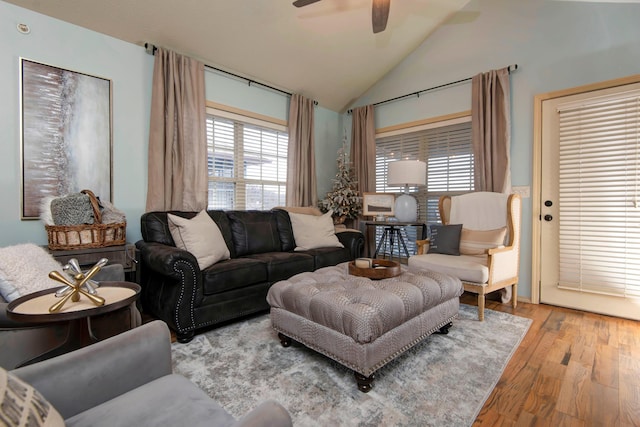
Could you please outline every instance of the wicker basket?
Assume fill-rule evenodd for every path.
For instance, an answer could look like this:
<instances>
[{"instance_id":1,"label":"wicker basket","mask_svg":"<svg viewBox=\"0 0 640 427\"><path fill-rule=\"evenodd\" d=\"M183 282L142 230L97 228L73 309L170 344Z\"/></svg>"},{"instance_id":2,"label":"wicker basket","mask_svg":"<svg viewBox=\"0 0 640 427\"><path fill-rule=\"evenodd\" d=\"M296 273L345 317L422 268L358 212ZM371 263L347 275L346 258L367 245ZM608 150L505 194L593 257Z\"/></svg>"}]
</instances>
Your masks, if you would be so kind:
<instances>
[{"instance_id":1,"label":"wicker basket","mask_svg":"<svg viewBox=\"0 0 640 427\"><path fill-rule=\"evenodd\" d=\"M48 247L52 250L66 250L92 248L98 248L110 246L124 245L126 242L126 222L105 224L102 223L102 216L97 199L92 191L88 190L81 191L89 196L94 214L94 224L66 225L44 225L48 235Z\"/></svg>"}]
</instances>

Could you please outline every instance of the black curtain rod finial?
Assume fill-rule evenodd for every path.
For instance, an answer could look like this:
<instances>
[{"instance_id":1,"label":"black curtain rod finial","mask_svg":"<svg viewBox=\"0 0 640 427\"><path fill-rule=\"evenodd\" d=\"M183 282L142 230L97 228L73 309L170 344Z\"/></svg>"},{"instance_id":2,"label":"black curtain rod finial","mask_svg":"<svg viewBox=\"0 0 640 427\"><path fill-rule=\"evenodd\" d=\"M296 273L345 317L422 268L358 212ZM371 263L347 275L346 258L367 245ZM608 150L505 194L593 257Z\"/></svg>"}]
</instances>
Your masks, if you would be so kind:
<instances>
[{"instance_id":1,"label":"black curtain rod finial","mask_svg":"<svg viewBox=\"0 0 640 427\"><path fill-rule=\"evenodd\" d=\"M157 48L155 45L149 43L145 43L144 46L146 52L151 55L155 55Z\"/></svg>"}]
</instances>

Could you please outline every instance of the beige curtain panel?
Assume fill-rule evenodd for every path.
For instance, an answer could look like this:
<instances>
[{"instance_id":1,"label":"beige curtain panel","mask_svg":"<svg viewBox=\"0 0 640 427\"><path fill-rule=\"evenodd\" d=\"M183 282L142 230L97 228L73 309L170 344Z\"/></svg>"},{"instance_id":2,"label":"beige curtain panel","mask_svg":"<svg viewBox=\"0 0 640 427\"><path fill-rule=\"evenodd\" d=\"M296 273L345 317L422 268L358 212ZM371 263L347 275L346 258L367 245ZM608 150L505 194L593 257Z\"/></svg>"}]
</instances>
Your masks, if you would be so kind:
<instances>
[{"instance_id":1,"label":"beige curtain panel","mask_svg":"<svg viewBox=\"0 0 640 427\"><path fill-rule=\"evenodd\" d=\"M175 210L198 211L206 208L208 203L208 179L207 164L205 92L204 79L204 64L171 51L160 48L156 51L153 76L148 162L147 211L163 210Z\"/></svg>"},{"instance_id":2,"label":"beige curtain panel","mask_svg":"<svg viewBox=\"0 0 640 427\"><path fill-rule=\"evenodd\" d=\"M361 197L364 192L375 192L375 132L374 109L373 104L352 109L352 132L350 156L353 165L355 178L357 179L357 188Z\"/></svg>"},{"instance_id":3,"label":"beige curtain panel","mask_svg":"<svg viewBox=\"0 0 640 427\"><path fill-rule=\"evenodd\" d=\"M475 172L474 183L476 191L487 191L507 193L511 193L510 158L510 131L511 127L510 110L510 77L508 67L498 70L492 70L486 73L480 73L472 78L472 141L475 163Z\"/></svg>"},{"instance_id":4,"label":"beige curtain panel","mask_svg":"<svg viewBox=\"0 0 640 427\"><path fill-rule=\"evenodd\" d=\"M288 124L289 140L287 158L287 178L286 207L317 206L317 193L314 140L314 101L297 94L291 96Z\"/></svg>"},{"instance_id":5,"label":"beige curtain panel","mask_svg":"<svg viewBox=\"0 0 640 427\"><path fill-rule=\"evenodd\" d=\"M376 158L374 109L373 104L352 109L352 128L350 158L353 166L355 178L357 181L357 188L360 198L366 192L375 192L375 176ZM365 257L373 253L373 247L375 244L375 227L366 227L363 222L359 218L354 226L365 234L366 238Z\"/></svg>"}]
</instances>

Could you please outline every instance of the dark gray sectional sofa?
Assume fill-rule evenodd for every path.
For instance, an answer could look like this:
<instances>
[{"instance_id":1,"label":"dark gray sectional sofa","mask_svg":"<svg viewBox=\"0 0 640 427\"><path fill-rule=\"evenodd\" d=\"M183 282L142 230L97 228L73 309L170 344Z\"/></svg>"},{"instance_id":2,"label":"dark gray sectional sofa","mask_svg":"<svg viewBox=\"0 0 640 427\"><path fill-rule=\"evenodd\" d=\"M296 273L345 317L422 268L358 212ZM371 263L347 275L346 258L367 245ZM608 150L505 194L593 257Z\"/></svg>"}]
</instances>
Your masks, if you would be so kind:
<instances>
[{"instance_id":1,"label":"dark gray sectional sofa","mask_svg":"<svg viewBox=\"0 0 640 427\"><path fill-rule=\"evenodd\" d=\"M174 330L180 342L189 342L197 331L231 320L270 309L265 297L271 285L301 272L306 272L352 260L360 256L364 245L364 235L358 231L350 230L340 232L336 235L345 248L333 247L321 248L294 252L296 246L289 215L285 210L276 209L268 211L232 211L212 210L207 213L219 226L232 258L217 263L201 271L195 258L191 253L177 248L169 230L167 213L191 219L199 212L148 212L141 216L141 230L143 239L135 243L140 252L141 286L141 305L144 312L164 321Z\"/></svg>"}]
</instances>

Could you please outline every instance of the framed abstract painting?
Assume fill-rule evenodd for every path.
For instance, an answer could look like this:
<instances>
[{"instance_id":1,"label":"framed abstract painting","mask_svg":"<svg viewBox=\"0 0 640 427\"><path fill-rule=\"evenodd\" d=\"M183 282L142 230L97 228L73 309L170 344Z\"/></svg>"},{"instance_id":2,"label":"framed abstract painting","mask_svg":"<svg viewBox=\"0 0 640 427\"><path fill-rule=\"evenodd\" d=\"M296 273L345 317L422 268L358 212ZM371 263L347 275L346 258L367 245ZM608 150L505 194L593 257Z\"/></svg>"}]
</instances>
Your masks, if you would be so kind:
<instances>
[{"instance_id":1,"label":"framed abstract painting","mask_svg":"<svg viewBox=\"0 0 640 427\"><path fill-rule=\"evenodd\" d=\"M111 80L20 58L21 112L21 211L21 219L37 219L40 215L40 207L44 198L66 195L89 189L102 200L112 202L112 84Z\"/></svg>"}]
</instances>

